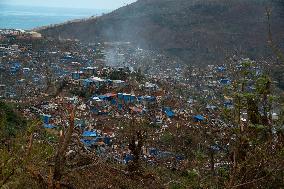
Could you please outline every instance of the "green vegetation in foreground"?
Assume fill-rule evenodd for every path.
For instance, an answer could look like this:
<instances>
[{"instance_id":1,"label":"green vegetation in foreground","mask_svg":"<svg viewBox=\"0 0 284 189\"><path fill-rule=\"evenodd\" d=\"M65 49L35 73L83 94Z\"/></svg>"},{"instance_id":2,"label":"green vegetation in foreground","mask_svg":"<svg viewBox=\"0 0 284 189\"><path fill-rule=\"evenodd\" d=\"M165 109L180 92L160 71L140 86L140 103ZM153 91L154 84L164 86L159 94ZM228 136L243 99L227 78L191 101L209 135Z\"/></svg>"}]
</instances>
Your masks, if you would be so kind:
<instances>
[{"instance_id":1,"label":"green vegetation in foreground","mask_svg":"<svg viewBox=\"0 0 284 189\"><path fill-rule=\"evenodd\" d=\"M13 105L4 103L0 101L0 136L1 140L4 140L10 137L15 137L17 133L18 133L26 129L27 122L16 112L15 111Z\"/></svg>"}]
</instances>

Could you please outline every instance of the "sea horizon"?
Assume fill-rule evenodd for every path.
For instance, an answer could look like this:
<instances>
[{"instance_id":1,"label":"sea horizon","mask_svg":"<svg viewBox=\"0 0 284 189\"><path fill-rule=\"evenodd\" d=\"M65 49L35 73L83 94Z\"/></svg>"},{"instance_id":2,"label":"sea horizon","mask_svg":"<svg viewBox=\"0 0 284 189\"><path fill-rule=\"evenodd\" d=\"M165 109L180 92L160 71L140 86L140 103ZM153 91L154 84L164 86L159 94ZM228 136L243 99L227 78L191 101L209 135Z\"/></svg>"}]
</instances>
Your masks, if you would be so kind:
<instances>
[{"instance_id":1,"label":"sea horizon","mask_svg":"<svg viewBox=\"0 0 284 189\"><path fill-rule=\"evenodd\" d=\"M48 25L59 24L78 19L82 19L89 18L93 16L99 16L103 14L111 11L112 10L97 9L75 8L53 7L33 6L29 6L25 5L23 6L0 3L0 29L16 29L31 30L39 27L50 26Z\"/></svg>"}]
</instances>

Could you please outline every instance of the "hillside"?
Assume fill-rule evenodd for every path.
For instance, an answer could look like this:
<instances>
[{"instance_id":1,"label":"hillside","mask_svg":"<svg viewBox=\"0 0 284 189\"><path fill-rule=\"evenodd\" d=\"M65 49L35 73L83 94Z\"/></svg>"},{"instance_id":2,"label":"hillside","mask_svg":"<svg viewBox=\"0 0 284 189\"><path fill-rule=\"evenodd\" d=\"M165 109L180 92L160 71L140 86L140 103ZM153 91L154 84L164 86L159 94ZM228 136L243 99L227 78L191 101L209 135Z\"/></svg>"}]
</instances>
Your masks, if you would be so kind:
<instances>
[{"instance_id":1,"label":"hillside","mask_svg":"<svg viewBox=\"0 0 284 189\"><path fill-rule=\"evenodd\" d=\"M26 123L24 119L14 110L14 107L1 101L0 102L0 144L7 138L9 138L16 135L19 131L21 131L25 129Z\"/></svg>"},{"instance_id":2,"label":"hillside","mask_svg":"<svg viewBox=\"0 0 284 189\"><path fill-rule=\"evenodd\" d=\"M78 39L84 42L111 41L130 41L143 48L159 50L165 50L184 59L188 62L194 64L218 62L222 61L228 56L234 54L248 56L252 58L259 58L271 54L270 50L267 46L267 21L265 13L265 9L268 5L272 7L272 29L274 39L281 48L284 49L284 2L278 1L269 4L267 0L251 0L247 1L241 0L213 0L209 1L199 0L138 0L137 2L97 18L47 28L40 30L44 35L55 37Z\"/></svg>"}]
</instances>

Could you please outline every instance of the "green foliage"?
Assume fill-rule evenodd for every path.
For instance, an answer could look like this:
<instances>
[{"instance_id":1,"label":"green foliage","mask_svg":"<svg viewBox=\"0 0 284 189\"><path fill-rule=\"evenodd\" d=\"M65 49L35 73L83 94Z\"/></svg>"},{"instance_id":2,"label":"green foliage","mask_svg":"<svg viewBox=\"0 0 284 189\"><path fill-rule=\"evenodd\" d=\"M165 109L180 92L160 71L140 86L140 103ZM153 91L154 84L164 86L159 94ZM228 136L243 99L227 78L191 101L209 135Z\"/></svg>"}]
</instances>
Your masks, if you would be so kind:
<instances>
[{"instance_id":1,"label":"green foliage","mask_svg":"<svg viewBox=\"0 0 284 189\"><path fill-rule=\"evenodd\" d=\"M269 77L266 75L264 75L260 77L256 80L256 88L259 94L269 94L270 92L270 86L269 86L271 82Z\"/></svg>"},{"instance_id":2,"label":"green foliage","mask_svg":"<svg viewBox=\"0 0 284 189\"><path fill-rule=\"evenodd\" d=\"M47 162L51 159L54 153L53 148L48 142L45 137L45 130L41 126L41 122L28 122L22 118L19 114L16 113L14 107L11 105L0 102L0 131L2 143L0 146L0 188L39 188L39 187L28 170L32 167L43 168L44 166L48 170L47 166ZM35 141L34 139L35 132L38 138Z\"/></svg>"},{"instance_id":3,"label":"green foliage","mask_svg":"<svg viewBox=\"0 0 284 189\"><path fill-rule=\"evenodd\" d=\"M284 90L284 66L282 65L280 66L273 66L272 70L270 71L272 72L271 75L272 75L274 80L277 82L277 86L281 89Z\"/></svg>"},{"instance_id":4,"label":"green foliage","mask_svg":"<svg viewBox=\"0 0 284 189\"><path fill-rule=\"evenodd\" d=\"M47 141L41 140L34 141L30 153L29 150L30 141L26 140L32 135L31 133L37 132L42 133L38 128L38 124L34 123L28 125L27 129L16 135L15 138L10 139L8 144L0 149L0 163L1 167L0 172L0 187L13 188L20 188L24 185L29 186L29 188L37 188L39 187L33 179L32 175L27 171L32 167L36 167L40 168L47 167L47 162L54 154L52 146L48 145Z\"/></svg>"},{"instance_id":5,"label":"green foliage","mask_svg":"<svg viewBox=\"0 0 284 189\"><path fill-rule=\"evenodd\" d=\"M12 106L0 101L0 138L2 139L6 139L17 134L17 132L23 131L26 127L26 121L19 116L14 110Z\"/></svg>"},{"instance_id":6,"label":"green foliage","mask_svg":"<svg viewBox=\"0 0 284 189\"><path fill-rule=\"evenodd\" d=\"M201 161L205 159L206 157L204 153L201 151L199 150L195 152L195 156L198 161Z\"/></svg>"},{"instance_id":7,"label":"green foliage","mask_svg":"<svg viewBox=\"0 0 284 189\"><path fill-rule=\"evenodd\" d=\"M178 183L174 182L176 183L171 183L169 187L171 189L184 189L187 188L182 185L183 184Z\"/></svg>"},{"instance_id":8,"label":"green foliage","mask_svg":"<svg viewBox=\"0 0 284 189\"><path fill-rule=\"evenodd\" d=\"M222 167L218 168L218 175L224 180L228 179L230 175L230 172L229 167Z\"/></svg>"},{"instance_id":9,"label":"green foliage","mask_svg":"<svg viewBox=\"0 0 284 189\"><path fill-rule=\"evenodd\" d=\"M163 134L160 139L162 143L166 144L167 145L171 145L174 139L174 137L171 133L167 132Z\"/></svg>"},{"instance_id":10,"label":"green foliage","mask_svg":"<svg viewBox=\"0 0 284 189\"><path fill-rule=\"evenodd\" d=\"M284 156L284 146L279 152L279 155L283 160Z\"/></svg>"},{"instance_id":11,"label":"green foliage","mask_svg":"<svg viewBox=\"0 0 284 189\"><path fill-rule=\"evenodd\" d=\"M113 70L109 76L109 79L114 80L127 80L127 79L129 75L130 74L124 71L118 71L120 70L116 71L116 69L114 72Z\"/></svg>"},{"instance_id":12,"label":"green foliage","mask_svg":"<svg viewBox=\"0 0 284 189\"><path fill-rule=\"evenodd\" d=\"M222 167L218 169L218 174L222 177L218 180L224 182L228 179L231 182L235 182L235 184L228 186L229 188L240 183L250 182L257 178L264 177L272 182L266 183L261 182L244 185L245 187L252 188L256 188L261 185L264 188L277 188L283 184L278 177L283 174L283 168L276 167L275 162L283 162L282 158L278 155L281 150L280 146L283 145L283 134L277 130L279 123L272 120L270 115L273 109L272 107L279 109L280 105L278 102L279 97L276 94L269 76L264 74L259 76L254 73L255 63L249 60L245 60L242 64L242 67L234 86L233 90L231 90L231 95L234 99L234 113L224 109L224 116L229 120L234 120L239 119L233 122L236 129L230 129L235 139L231 141L229 151L234 152L235 161L231 162L236 166L225 168ZM244 122L240 121L240 117L244 116L243 112L247 116ZM274 129L275 134L271 134ZM229 154L225 155L228 159Z\"/></svg>"},{"instance_id":13,"label":"green foliage","mask_svg":"<svg viewBox=\"0 0 284 189\"><path fill-rule=\"evenodd\" d=\"M233 112L231 109L227 109L225 107L222 111L222 119L228 122L231 120L231 116Z\"/></svg>"},{"instance_id":14,"label":"green foliage","mask_svg":"<svg viewBox=\"0 0 284 189\"><path fill-rule=\"evenodd\" d=\"M186 172L186 176L188 180L196 180L199 175L198 171L194 169L190 170L187 170Z\"/></svg>"}]
</instances>

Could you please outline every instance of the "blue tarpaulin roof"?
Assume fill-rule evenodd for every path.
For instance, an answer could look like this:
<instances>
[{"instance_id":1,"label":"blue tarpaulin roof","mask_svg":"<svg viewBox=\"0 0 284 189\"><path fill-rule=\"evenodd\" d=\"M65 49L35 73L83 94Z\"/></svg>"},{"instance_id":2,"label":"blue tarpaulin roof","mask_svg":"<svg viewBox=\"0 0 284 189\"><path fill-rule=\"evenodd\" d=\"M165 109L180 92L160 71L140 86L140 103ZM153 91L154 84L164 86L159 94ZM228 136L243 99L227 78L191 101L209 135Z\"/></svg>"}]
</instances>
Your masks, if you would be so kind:
<instances>
[{"instance_id":1,"label":"blue tarpaulin roof","mask_svg":"<svg viewBox=\"0 0 284 189\"><path fill-rule=\"evenodd\" d=\"M227 79L221 79L220 82L222 84L230 84L231 82L231 80Z\"/></svg>"},{"instance_id":2,"label":"blue tarpaulin roof","mask_svg":"<svg viewBox=\"0 0 284 189\"><path fill-rule=\"evenodd\" d=\"M56 126L49 124L44 124L44 128L48 129L52 129L56 128Z\"/></svg>"},{"instance_id":3,"label":"blue tarpaulin roof","mask_svg":"<svg viewBox=\"0 0 284 189\"><path fill-rule=\"evenodd\" d=\"M128 162L133 160L133 156L130 154L126 154L126 158L125 156L124 160L127 165Z\"/></svg>"},{"instance_id":4,"label":"blue tarpaulin roof","mask_svg":"<svg viewBox=\"0 0 284 189\"><path fill-rule=\"evenodd\" d=\"M89 79L84 79L84 82L88 83L92 83L93 81Z\"/></svg>"},{"instance_id":5,"label":"blue tarpaulin roof","mask_svg":"<svg viewBox=\"0 0 284 189\"><path fill-rule=\"evenodd\" d=\"M84 137L96 137L97 135L97 133L93 131L84 131L82 135Z\"/></svg>"},{"instance_id":6,"label":"blue tarpaulin roof","mask_svg":"<svg viewBox=\"0 0 284 189\"><path fill-rule=\"evenodd\" d=\"M90 147L95 144L95 141L93 140L82 139L80 140L85 146Z\"/></svg>"},{"instance_id":7,"label":"blue tarpaulin roof","mask_svg":"<svg viewBox=\"0 0 284 189\"><path fill-rule=\"evenodd\" d=\"M118 93L118 97L119 99L123 99L123 93Z\"/></svg>"},{"instance_id":8,"label":"blue tarpaulin roof","mask_svg":"<svg viewBox=\"0 0 284 189\"><path fill-rule=\"evenodd\" d=\"M219 69L217 70L221 72L225 71L226 68L222 66L220 66L216 69Z\"/></svg>"},{"instance_id":9,"label":"blue tarpaulin roof","mask_svg":"<svg viewBox=\"0 0 284 189\"><path fill-rule=\"evenodd\" d=\"M150 148L149 150L149 154L152 155L158 155L158 150L155 148Z\"/></svg>"},{"instance_id":10,"label":"blue tarpaulin roof","mask_svg":"<svg viewBox=\"0 0 284 189\"><path fill-rule=\"evenodd\" d=\"M106 145L110 145L111 141L110 137L106 137L104 138L104 142Z\"/></svg>"},{"instance_id":11,"label":"blue tarpaulin roof","mask_svg":"<svg viewBox=\"0 0 284 189\"><path fill-rule=\"evenodd\" d=\"M147 101L155 101L156 99L156 97L152 96L146 96L143 98Z\"/></svg>"},{"instance_id":12,"label":"blue tarpaulin roof","mask_svg":"<svg viewBox=\"0 0 284 189\"><path fill-rule=\"evenodd\" d=\"M142 96L138 96L138 100L141 101L143 100L143 97Z\"/></svg>"},{"instance_id":13,"label":"blue tarpaulin roof","mask_svg":"<svg viewBox=\"0 0 284 189\"><path fill-rule=\"evenodd\" d=\"M165 110L164 111L168 117L172 117L176 114L170 109L172 108L167 107L163 109Z\"/></svg>"},{"instance_id":14,"label":"blue tarpaulin roof","mask_svg":"<svg viewBox=\"0 0 284 189\"><path fill-rule=\"evenodd\" d=\"M50 119L51 119L51 115L42 115L43 122L46 124L48 124Z\"/></svg>"},{"instance_id":15,"label":"blue tarpaulin roof","mask_svg":"<svg viewBox=\"0 0 284 189\"><path fill-rule=\"evenodd\" d=\"M195 119L198 121L204 121L205 119L202 115L201 115L194 116L194 120Z\"/></svg>"},{"instance_id":16,"label":"blue tarpaulin roof","mask_svg":"<svg viewBox=\"0 0 284 189\"><path fill-rule=\"evenodd\" d=\"M216 152L221 150L221 148L216 144L211 146L210 147L211 150Z\"/></svg>"},{"instance_id":17,"label":"blue tarpaulin roof","mask_svg":"<svg viewBox=\"0 0 284 189\"><path fill-rule=\"evenodd\" d=\"M118 104L118 109L121 110L123 109L123 105L122 104Z\"/></svg>"},{"instance_id":18,"label":"blue tarpaulin roof","mask_svg":"<svg viewBox=\"0 0 284 189\"><path fill-rule=\"evenodd\" d=\"M100 95L99 98L103 100L106 99L108 99L108 96L102 95Z\"/></svg>"},{"instance_id":19,"label":"blue tarpaulin roof","mask_svg":"<svg viewBox=\"0 0 284 189\"><path fill-rule=\"evenodd\" d=\"M110 144L110 138L97 137L93 139L83 139L79 140L86 146L89 147L96 144L97 142L102 141L106 143L104 144L108 144L106 145Z\"/></svg>"}]
</instances>

